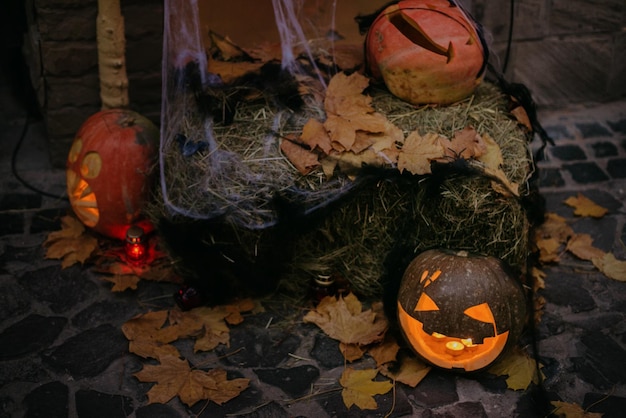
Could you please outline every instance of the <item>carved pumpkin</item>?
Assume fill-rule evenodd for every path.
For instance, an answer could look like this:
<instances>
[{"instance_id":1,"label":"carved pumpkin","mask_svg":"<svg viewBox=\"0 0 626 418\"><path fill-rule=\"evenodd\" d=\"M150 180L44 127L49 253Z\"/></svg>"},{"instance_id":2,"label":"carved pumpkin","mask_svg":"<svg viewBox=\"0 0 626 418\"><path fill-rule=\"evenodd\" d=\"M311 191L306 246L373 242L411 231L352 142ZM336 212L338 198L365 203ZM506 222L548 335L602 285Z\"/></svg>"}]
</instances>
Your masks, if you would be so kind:
<instances>
[{"instance_id":1,"label":"carved pumpkin","mask_svg":"<svg viewBox=\"0 0 626 418\"><path fill-rule=\"evenodd\" d=\"M369 28L366 40L366 56L370 73L375 78L383 80L391 93L404 100L413 104L450 104L469 96L481 81L486 67L487 55L475 26L458 6L453 1L443 0L405 0L389 6L380 13Z\"/></svg>"},{"instance_id":2,"label":"carved pumpkin","mask_svg":"<svg viewBox=\"0 0 626 418\"><path fill-rule=\"evenodd\" d=\"M137 221L148 195L151 182L151 174L155 165L158 147L159 131L148 119L132 111L123 109L111 109L98 112L86 120L77 133L68 156L66 175L68 196L72 207L78 218L87 226L102 234L113 238L124 239L127 230L133 222ZM144 230L150 227L143 223Z\"/></svg>"},{"instance_id":3,"label":"carved pumpkin","mask_svg":"<svg viewBox=\"0 0 626 418\"><path fill-rule=\"evenodd\" d=\"M429 250L420 254L410 263L403 276L398 296L398 315L399 323L406 340L418 355L428 362L441 368L470 372L483 369L489 366L510 346L520 337L526 318L525 296L520 284L506 272L500 260L491 257L435 250Z\"/></svg>"}]
</instances>

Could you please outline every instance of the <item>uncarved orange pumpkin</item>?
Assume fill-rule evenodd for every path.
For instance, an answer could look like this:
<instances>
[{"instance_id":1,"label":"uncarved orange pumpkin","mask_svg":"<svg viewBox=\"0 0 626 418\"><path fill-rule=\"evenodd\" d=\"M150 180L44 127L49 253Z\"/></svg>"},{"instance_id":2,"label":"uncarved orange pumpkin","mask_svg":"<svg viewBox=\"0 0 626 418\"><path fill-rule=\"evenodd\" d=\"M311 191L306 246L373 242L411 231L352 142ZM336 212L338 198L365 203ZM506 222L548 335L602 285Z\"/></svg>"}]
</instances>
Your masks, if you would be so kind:
<instances>
[{"instance_id":1,"label":"uncarved orange pumpkin","mask_svg":"<svg viewBox=\"0 0 626 418\"><path fill-rule=\"evenodd\" d=\"M127 229L140 218L141 212L148 198L157 156L159 136L159 131L151 121L135 112L124 109L112 109L101 111L93 115L85 121L77 133L68 155L66 175L69 200L76 215L85 225L102 234L113 238L124 239ZM143 227L150 229L149 225L144 222Z\"/></svg>"},{"instance_id":2,"label":"uncarved orange pumpkin","mask_svg":"<svg viewBox=\"0 0 626 418\"><path fill-rule=\"evenodd\" d=\"M489 366L518 340L526 320L526 310L525 295L520 284L506 270L500 260L493 257L438 250L430 250L420 254L410 263L402 279L398 299L398 317L400 326L406 340L418 355L428 362L441 368L469 372L480 370Z\"/></svg>"},{"instance_id":3,"label":"uncarved orange pumpkin","mask_svg":"<svg viewBox=\"0 0 626 418\"><path fill-rule=\"evenodd\" d=\"M450 104L468 97L482 80L484 73L487 55L475 26L458 6L447 0L405 0L389 6L380 13L368 30L366 41L366 56L369 70L372 77L383 80L390 92L398 97L413 104Z\"/></svg>"}]
</instances>

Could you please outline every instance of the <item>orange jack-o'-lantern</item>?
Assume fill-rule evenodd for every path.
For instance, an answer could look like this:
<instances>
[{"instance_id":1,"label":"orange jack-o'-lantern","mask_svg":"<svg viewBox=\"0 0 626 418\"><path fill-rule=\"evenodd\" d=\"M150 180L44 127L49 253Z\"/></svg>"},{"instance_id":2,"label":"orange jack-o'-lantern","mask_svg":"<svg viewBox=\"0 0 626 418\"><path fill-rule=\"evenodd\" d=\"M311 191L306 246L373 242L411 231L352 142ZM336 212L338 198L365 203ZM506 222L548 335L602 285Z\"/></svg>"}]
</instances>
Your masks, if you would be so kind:
<instances>
[{"instance_id":1,"label":"orange jack-o'-lantern","mask_svg":"<svg viewBox=\"0 0 626 418\"><path fill-rule=\"evenodd\" d=\"M525 296L520 284L506 272L500 260L491 257L436 250L429 250L418 255L407 268L402 280L398 297L398 315L399 323L406 340L418 355L428 362L441 368L470 372L487 368L520 337L526 318Z\"/></svg>"},{"instance_id":2,"label":"orange jack-o'-lantern","mask_svg":"<svg viewBox=\"0 0 626 418\"><path fill-rule=\"evenodd\" d=\"M405 0L389 6L380 13L369 28L366 39L366 56L369 70L374 78L382 79L390 91L398 97L413 104L424 104L428 103L449 104L469 96L481 81L486 67L487 53L475 26L459 7L451 0Z\"/></svg>"},{"instance_id":3,"label":"orange jack-o'-lantern","mask_svg":"<svg viewBox=\"0 0 626 418\"><path fill-rule=\"evenodd\" d=\"M139 218L148 195L151 182L151 175L155 166L158 146L159 132L152 122L133 111L122 109L112 109L98 112L86 120L77 133L68 156L66 176L67 180L67 189L71 205L78 218L87 226L104 235L124 240L127 229Z\"/></svg>"}]
</instances>

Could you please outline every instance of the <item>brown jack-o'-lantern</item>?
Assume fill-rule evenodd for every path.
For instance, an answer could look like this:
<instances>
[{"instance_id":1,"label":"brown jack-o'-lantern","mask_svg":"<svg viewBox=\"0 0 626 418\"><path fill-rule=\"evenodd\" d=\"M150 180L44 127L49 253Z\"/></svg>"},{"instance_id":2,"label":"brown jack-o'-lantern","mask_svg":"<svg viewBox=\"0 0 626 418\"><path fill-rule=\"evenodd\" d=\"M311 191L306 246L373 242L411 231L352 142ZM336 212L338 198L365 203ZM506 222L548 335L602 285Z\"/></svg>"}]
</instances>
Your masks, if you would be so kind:
<instances>
[{"instance_id":1,"label":"brown jack-o'-lantern","mask_svg":"<svg viewBox=\"0 0 626 418\"><path fill-rule=\"evenodd\" d=\"M474 24L452 0L403 0L389 6L380 13L369 28L365 42L368 68L374 78L383 80L391 93L404 100L413 104L449 104L468 97L482 80L486 66L488 53Z\"/></svg>"},{"instance_id":2,"label":"brown jack-o'-lantern","mask_svg":"<svg viewBox=\"0 0 626 418\"><path fill-rule=\"evenodd\" d=\"M406 340L418 355L428 362L441 368L468 372L480 370L489 366L519 338L526 320L526 310L525 295L521 286L506 270L500 260L492 257L440 250L428 250L418 255L407 268L402 279L398 297L398 317L400 326Z\"/></svg>"},{"instance_id":3,"label":"brown jack-o'-lantern","mask_svg":"<svg viewBox=\"0 0 626 418\"><path fill-rule=\"evenodd\" d=\"M106 236L124 240L126 232L132 223L138 220L149 193L158 150L159 131L151 121L135 112L124 109L111 109L101 111L93 115L85 121L77 133L68 156L66 175L69 200L76 215L85 225ZM144 230L151 228L147 223L143 222Z\"/></svg>"}]
</instances>

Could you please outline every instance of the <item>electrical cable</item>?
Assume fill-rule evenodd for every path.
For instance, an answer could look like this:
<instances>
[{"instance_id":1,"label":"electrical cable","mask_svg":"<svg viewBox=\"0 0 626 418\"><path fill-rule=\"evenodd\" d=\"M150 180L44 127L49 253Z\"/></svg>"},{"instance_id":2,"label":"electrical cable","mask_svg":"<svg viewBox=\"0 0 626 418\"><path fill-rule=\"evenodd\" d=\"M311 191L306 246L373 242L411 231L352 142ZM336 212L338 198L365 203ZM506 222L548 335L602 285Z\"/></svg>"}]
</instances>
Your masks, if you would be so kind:
<instances>
[{"instance_id":1,"label":"electrical cable","mask_svg":"<svg viewBox=\"0 0 626 418\"><path fill-rule=\"evenodd\" d=\"M514 18L515 0L510 0L510 6L509 23L507 39L507 44L505 52L505 55L501 72L505 74L508 66L512 44L512 40L514 23Z\"/></svg>"},{"instance_id":2,"label":"electrical cable","mask_svg":"<svg viewBox=\"0 0 626 418\"><path fill-rule=\"evenodd\" d=\"M30 120L30 115L27 111L23 128L19 138L13 150L11 160L11 170L13 175L24 187L41 195L55 199L69 201L68 197L65 195L59 195L47 192L39 189L35 187L29 183L18 173L16 161L17 161L17 156L28 131Z\"/></svg>"}]
</instances>

